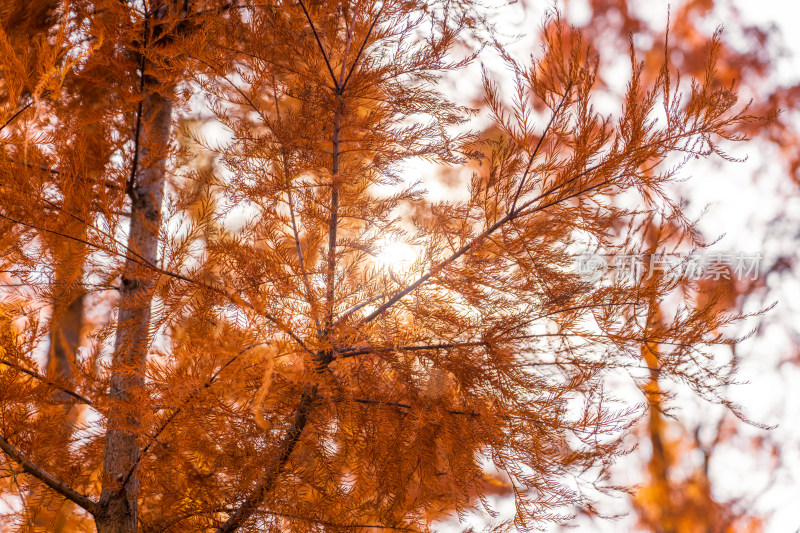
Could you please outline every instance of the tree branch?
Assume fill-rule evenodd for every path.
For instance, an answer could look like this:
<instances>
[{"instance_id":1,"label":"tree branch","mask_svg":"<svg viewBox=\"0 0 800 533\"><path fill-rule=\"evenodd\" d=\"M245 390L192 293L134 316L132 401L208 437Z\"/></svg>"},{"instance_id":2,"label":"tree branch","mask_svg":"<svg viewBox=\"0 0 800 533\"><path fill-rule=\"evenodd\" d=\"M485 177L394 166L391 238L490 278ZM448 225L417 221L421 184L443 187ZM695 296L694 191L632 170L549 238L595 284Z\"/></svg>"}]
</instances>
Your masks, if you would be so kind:
<instances>
[{"instance_id":1,"label":"tree branch","mask_svg":"<svg viewBox=\"0 0 800 533\"><path fill-rule=\"evenodd\" d=\"M344 91L353 72L356 67L361 56L367 45L372 32L382 12L382 10L385 4L382 4L371 24L365 37L353 62L348 72L346 77L341 84L340 92Z\"/></svg>"},{"instance_id":2,"label":"tree branch","mask_svg":"<svg viewBox=\"0 0 800 533\"><path fill-rule=\"evenodd\" d=\"M184 408L201 390L209 388L221 373L224 370L229 366L240 356L251 349L257 346L263 345L269 343L259 343L248 346L241 350L220 367L201 387L199 387L186 396L179 406L165 419L154 434L150 436L150 440L142 449L136 460L131 466L120 487L124 487L130 479L144 456L172 421Z\"/></svg>"},{"instance_id":3,"label":"tree branch","mask_svg":"<svg viewBox=\"0 0 800 533\"><path fill-rule=\"evenodd\" d=\"M374 524L345 524L326 521L293 514L275 512L271 511L262 511L266 514L287 518L300 520L307 522L331 527L337 529L351 529L380 529L396 531L404 531L417 533L418 530L404 527L392 526L386 526Z\"/></svg>"},{"instance_id":4,"label":"tree branch","mask_svg":"<svg viewBox=\"0 0 800 533\"><path fill-rule=\"evenodd\" d=\"M4 123L0 127L0 131L1 131L17 118L20 115L26 110L33 105L34 101L31 101L16 112Z\"/></svg>"},{"instance_id":5,"label":"tree branch","mask_svg":"<svg viewBox=\"0 0 800 533\"><path fill-rule=\"evenodd\" d=\"M412 283L396 293L385 303L362 320L359 326L368 323L375 319L404 297L415 290L433 276L451 264L491 235L498 229L507 223L523 215L530 215L551 206L610 183L611 178L593 186L580 190L575 193L534 208L526 212L532 205L578 178L574 177L526 202L500 219L451 255L433 267L425 274ZM579 174L584 175L594 169L599 168L599 164Z\"/></svg>"},{"instance_id":6,"label":"tree branch","mask_svg":"<svg viewBox=\"0 0 800 533\"><path fill-rule=\"evenodd\" d=\"M512 202L509 212L513 212L515 208L520 195L533 162L539 151L542 145L544 140L548 133L561 108L566 100L573 84L571 80L567 86L563 95L559 103L553 113L545 129L539 139L535 148L530 157Z\"/></svg>"},{"instance_id":7,"label":"tree branch","mask_svg":"<svg viewBox=\"0 0 800 533\"><path fill-rule=\"evenodd\" d=\"M415 407L407 403L358 398L350 398L332 397L327 399L336 403L341 403L352 402L367 405L374 405L394 407L411 410ZM426 408L424 407L420 410L429 411L439 411L450 414L457 415L464 415L474 417L479 417L483 415L478 412L458 410L451 410L449 409L441 410L433 408Z\"/></svg>"},{"instance_id":8,"label":"tree branch","mask_svg":"<svg viewBox=\"0 0 800 533\"><path fill-rule=\"evenodd\" d=\"M38 380L71 396L76 399L81 403L89 405L95 405L92 401L86 397L78 393L59 385L40 374L34 371L21 366L5 359L0 359L0 364L3 364L28 375Z\"/></svg>"},{"instance_id":9,"label":"tree branch","mask_svg":"<svg viewBox=\"0 0 800 533\"><path fill-rule=\"evenodd\" d=\"M32 462L18 449L14 446L0 433L0 448L12 459L20 465L25 472L42 482L61 495L87 511L93 515L97 514L99 510L97 503L86 496L80 493L61 480L50 474Z\"/></svg>"},{"instance_id":10,"label":"tree branch","mask_svg":"<svg viewBox=\"0 0 800 533\"><path fill-rule=\"evenodd\" d=\"M18 220L0 213L0 218L5 219L13 223L25 226L40 231L49 233L82 243L115 256L123 257L153 271L194 285L224 297L232 302L252 309L274 324L277 328L288 335L306 351L314 356L315 352L308 348L304 341L279 319L266 312L256 309L252 303L246 301L237 295L228 292L220 288L162 268L141 257L129 256L101 245L51 229ZM128 249L132 254L137 255L132 250Z\"/></svg>"},{"instance_id":11,"label":"tree branch","mask_svg":"<svg viewBox=\"0 0 800 533\"><path fill-rule=\"evenodd\" d=\"M299 3L303 11L312 31L325 62L336 92L340 92L340 87L328 58L314 24L306 7L303 0L299 0Z\"/></svg>"},{"instance_id":12,"label":"tree branch","mask_svg":"<svg viewBox=\"0 0 800 533\"><path fill-rule=\"evenodd\" d=\"M530 215L572 198L610 184L616 179L622 177L624 172L594 185L536 207L531 207L536 203L581 178L599 169L605 164L610 164L608 159L587 168L565 181L555 185L511 211L447 258L441 261L414 282L399 291L386 302L360 322L359 326L370 322L382 314L400 300L415 290L433 276L471 250L505 224L525 215ZM669 136L635 147L629 148L630 152L637 152L651 148L683 138L691 138L699 133L696 129ZM644 161L627 164L628 168L634 168Z\"/></svg>"},{"instance_id":13,"label":"tree branch","mask_svg":"<svg viewBox=\"0 0 800 533\"><path fill-rule=\"evenodd\" d=\"M274 467L267 471L256 487L244 501L217 530L216 533L231 533L236 530L256 511L272 488L278 476L282 471L299 441L308 420L309 413L318 396L316 386L308 386L303 393L300 404L295 412L294 419L291 427L284 437L279 448L280 453Z\"/></svg>"}]
</instances>

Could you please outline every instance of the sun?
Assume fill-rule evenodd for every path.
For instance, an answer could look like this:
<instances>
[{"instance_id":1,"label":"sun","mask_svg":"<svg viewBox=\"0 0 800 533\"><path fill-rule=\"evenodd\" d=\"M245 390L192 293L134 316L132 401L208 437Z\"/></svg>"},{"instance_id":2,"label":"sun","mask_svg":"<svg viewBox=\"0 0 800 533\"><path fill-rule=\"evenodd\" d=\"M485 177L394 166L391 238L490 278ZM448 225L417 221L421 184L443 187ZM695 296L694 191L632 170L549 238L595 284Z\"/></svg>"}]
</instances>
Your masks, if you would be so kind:
<instances>
[{"instance_id":1,"label":"sun","mask_svg":"<svg viewBox=\"0 0 800 533\"><path fill-rule=\"evenodd\" d=\"M374 257L375 263L383 269L389 270L395 272L401 272L406 270L418 259L418 250L413 246L400 241L389 239L383 239L378 248L378 252Z\"/></svg>"}]
</instances>

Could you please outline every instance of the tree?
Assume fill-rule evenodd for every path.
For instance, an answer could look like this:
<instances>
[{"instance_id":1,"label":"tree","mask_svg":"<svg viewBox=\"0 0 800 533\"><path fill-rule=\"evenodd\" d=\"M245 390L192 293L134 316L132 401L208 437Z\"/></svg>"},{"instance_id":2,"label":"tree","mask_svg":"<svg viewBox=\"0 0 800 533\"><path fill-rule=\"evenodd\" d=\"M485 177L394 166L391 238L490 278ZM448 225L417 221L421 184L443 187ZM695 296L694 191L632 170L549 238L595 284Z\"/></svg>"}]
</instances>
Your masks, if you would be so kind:
<instances>
[{"instance_id":1,"label":"tree","mask_svg":"<svg viewBox=\"0 0 800 533\"><path fill-rule=\"evenodd\" d=\"M656 302L682 295L676 280L655 276L589 281L570 269L573 249L587 246L621 255L640 252L649 216L672 228L676 241L697 245L699 236L664 190L685 157L723 155L718 141L742 139L730 131L752 118L736 105L735 91L716 85L713 49L701 80L680 88L666 59L655 81L645 86L636 56L624 105L616 121L596 114L591 104L597 70L579 34L554 17L546 26L543 55L527 67L496 46L516 78L512 104L486 74L483 86L496 129L484 138L456 132L472 114L437 87L438 80L474 60L475 53L456 54L473 35L493 34L477 3L386 2L186 4L161 1L128 6L110 1L59 4L60 21L42 50L53 50L42 63L49 85L40 83L29 102L3 119L2 269L20 286L4 304L16 321L3 323L0 447L19 496L29 490L72 501L102 532L387 529L416 530L483 500L492 467L507 476L517 502L516 524L523 527L559 520L563 505L583 502L581 486L570 485L574 474L592 472L601 479L639 410L608 390L609 372L658 372L660 379L677 379L710 398L731 376L703 347L724 341L714 333L732 318L688 295L654 321ZM116 295L96 299L114 317L95 327L72 381L38 371L35 354L53 324L35 310L50 303L58 269L79 265L96 286L115 287ZM185 132L219 157L220 169L194 171L174 152L174 110L191 113L194 93L205 95L216 119L231 135L225 144ZM428 203L419 183L404 176L402 163L413 157L447 165L475 164L467 200ZM54 422L46 407L55 388L88 410L83 423L58 450L40 446ZM96 102L111 126L87 144L70 141L83 126L58 117ZM382 246L400 241L415 251L416 260L401 268L381 268L373 259ZM48 254L41 242L78 242L86 257ZM25 71L10 61L3 65L4 85L18 93ZM108 154L94 173L62 165L97 153ZM71 206L66 192L79 183L90 191L91 202ZM53 211L81 222L84 233L54 224ZM103 80L103 96L68 80ZM548 111L543 127L532 124L542 106Z\"/></svg>"}]
</instances>

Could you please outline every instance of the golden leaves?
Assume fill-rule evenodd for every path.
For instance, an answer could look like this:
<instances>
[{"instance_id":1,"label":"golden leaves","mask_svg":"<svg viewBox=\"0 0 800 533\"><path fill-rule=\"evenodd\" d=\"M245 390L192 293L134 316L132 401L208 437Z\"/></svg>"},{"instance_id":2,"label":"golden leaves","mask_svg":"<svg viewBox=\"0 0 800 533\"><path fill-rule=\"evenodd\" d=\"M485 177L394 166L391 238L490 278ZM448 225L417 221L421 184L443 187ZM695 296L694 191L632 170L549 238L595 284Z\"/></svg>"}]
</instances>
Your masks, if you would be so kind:
<instances>
[{"instance_id":1,"label":"golden leaves","mask_svg":"<svg viewBox=\"0 0 800 533\"><path fill-rule=\"evenodd\" d=\"M697 363L690 348L724 321L714 309L698 314L693 308L662 325L647 321L675 285L612 278L589 283L570 269L575 249L588 244L607 253L638 252L646 233L641 218L681 216L664 189L676 170L655 171L672 152L708 156L731 125L746 118L731 107L733 93L715 93L708 81L696 86L688 106L677 104L666 76L653 85L636 69L617 121L598 115L592 105L597 66L577 31L565 28L558 17L547 19L544 54L530 66L522 66L497 46L517 77L509 109L504 89L486 79L487 102L498 123L486 142L452 131L472 114L437 84L438 78L470 61L451 58L473 24L471 3L400 2L319 4L306 11L298 3L250 4L221 13L186 42L176 34L168 46L197 59L169 72L208 98L210 119L226 141L191 137L204 157L170 159L183 179L171 181L164 221L144 220L121 193L138 168L137 128L150 124L138 109L146 91L164 90L141 65L170 70L140 39L148 14L131 12L132 27L104 33L106 40L67 75L88 77L51 87L63 97L42 144L42 172L23 175L28 201L0 200L18 234L2 255L47 308L57 280L45 274L67 265L86 269L82 280L101 280L110 295L95 298L94 310L105 317L86 341L93 355L78 366L74 386L91 397L95 411L65 463L92 471L102 464L109 426L128 442L132 460L126 488L152 528L232 531L243 526L333 529L370 522L385 527L426 527L444 513L469 510L487 492L514 487L521 522L551 521L561 507L581 502L567 481L574 474L606 467L620 452L620 438L636 408L616 405L609 376L618 371L641 371L641 347L664 343L658 354L661 373L707 391L714 368ZM465 154L481 158L466 194L455 200L429 198L401 166L415 157L443 166L461 163ZM381 242L407 246L419 255L398 270L393 256L377 266L373 258ZM134 224L146 225L162 257L143 259L137 242L125 240ZM37 245L67 235L80 240L87 254L47 254ZM92 141L80 144L84 120L66 119L92 104L91 120L107 117L114 127L91 129ZM76 192L89 150L103 154L91 167L90 203ZM55 230L45 203L82 225L83 230ZM186 114L198 112L189 89L168 94ZM120 80L96 100L90 82L114 73ZM188 155L162 138L146 148L160 154ZM499 486L486 477L487 463L509 475ZM136 336L138 360L127 356L124 340ZM128 290L145 279L159 279L151 290ZM664 100L667 123L650 120ZM21 168L4 159L0 170L11 176ZM116 197L97 184L116 184ZM134 385L118 395L123 378Z\"/></svg>"}]
</instances>

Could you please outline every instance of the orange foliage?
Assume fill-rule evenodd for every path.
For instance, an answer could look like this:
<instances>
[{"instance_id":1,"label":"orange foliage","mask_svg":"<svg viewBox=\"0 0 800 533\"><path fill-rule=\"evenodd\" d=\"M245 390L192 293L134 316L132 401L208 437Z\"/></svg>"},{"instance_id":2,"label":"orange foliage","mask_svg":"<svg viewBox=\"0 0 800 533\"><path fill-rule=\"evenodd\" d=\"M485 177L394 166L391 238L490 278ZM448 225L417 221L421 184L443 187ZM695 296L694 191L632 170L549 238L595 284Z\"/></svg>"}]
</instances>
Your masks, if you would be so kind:
<instances>
[{"instance_id":1,"label":"orange foliage","mask_svg":"<svg viewBox=\"0 0 800 533\"><path fill-rule=\"evenodd\" d=\"M509 93L485 76L486 103L498 134L486 139L455 132L472 114L437 87L437 79L468 64L475 56L456 57L459 43L493 31L474 2L218 2L78 0L53 3L55 21L39 44L37 68L28 68L11 46L3 57L2 150L0 160L0 261L9 281L2 305L16 320L17 335L3 334L0 398L0 466L14 472L18 511L8 522L21 531L40 507L67 500L76 505L73 530L124 531L289 531L370 529L425 530L443 516L488 504L484 497L499 487L485 465L503 473L516 500L516 526L531 527L562 519L566 506L586 503L571 481L588 470L606 472L640 407L621 401L608 389L609 377L622 370L637 378L653 369L647 350L657 347L658 380L680 380L710 398L731 379L729 369L707 351L720 327L734 318L685 296L670 312L657 307L665 297L683 294L677 281L612 278L590 282L571 269L574 248L590 246L611 254L642 253L650 216L675 229L677 242L699 245L697 234L665 189L682 165L673 156L724 156L717 143L742 139L736 129L752 119L729 86L718 84L713 56L685 93L666 63L650 81L631 51L632 76L621 110L614 119L599 116L591 106L598 68L578 31L568 29L558 17L548 18L543 56L524 66L497 47L517 81ZM54 323L45 310L57 306L61 273L90 293L101 320L88 331L71 380L41 372L37 357ZM443 165L478 164L466 200L423 204L424 190L402 173L402 164L414 157ZM48 415L54 387L83 408L83 420L59 447L49 437L60 422ZM206 113L230 135L228 141L208 140L198 130L175 131L178 114L198 113L196 94L207 98ZM404 242L417 252L417 260L401 268L382 268L374 259L383 242ZM195 167L188 144L215 155L215 164ZM408 204L427 212L412 219L399 215ZM80 244L73 253L53 252L69 241ZM652 385L637 379L649 399L658 396Z\"/></svg>"}]
</instances>

